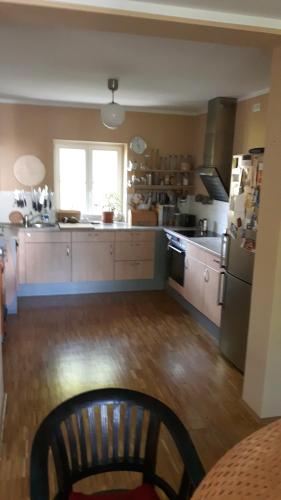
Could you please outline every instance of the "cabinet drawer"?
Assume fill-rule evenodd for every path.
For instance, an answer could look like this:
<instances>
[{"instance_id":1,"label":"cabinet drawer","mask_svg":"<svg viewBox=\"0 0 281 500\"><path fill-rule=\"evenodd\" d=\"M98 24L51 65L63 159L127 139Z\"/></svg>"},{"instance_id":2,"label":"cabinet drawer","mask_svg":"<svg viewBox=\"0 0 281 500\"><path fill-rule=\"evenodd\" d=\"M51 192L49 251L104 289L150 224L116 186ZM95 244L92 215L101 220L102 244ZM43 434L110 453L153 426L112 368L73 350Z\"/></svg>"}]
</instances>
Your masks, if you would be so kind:
<instances>
[{"instance_id":1,"label":"cabinet drawer","mask_svg":"<svg viewBox=\"0 0 281 500\"><path fill-rule=\"evenodd\" d=\"M71 239L71 233L64 231L47 231L35 230L29 231L27 230L24 234L24 239L25 243L70 243Z\"/></svg>"},{"instance_id":2,"label":"cabinet drawer","mask_svg":"<svg viewBox=\"0 0 281 500\"><path fill-rule=\"evenodd\" d=\"M186 255L189 257L195 258L197 260L203 263L207 264L208 262L208 252L196 245L188 242L186 246Z\"/></svg>"},{"instance_id":3,"label":"cabinet drawer","mask_svg":"<svg viewBox=\"0 0 281 500\"><path fill-rule=\"evenodd\" d=\"M131 261L136 260L140 261L153 260L154 258L154 242L117 242L115 245L115 261Z\"/></svg>"},{"instance_id":4,"label":"cabinet drawer","mask_svg":"<svg viewBox=\"0 0 281 500\"><path fill-rule=\"evenodd\" d=\"M137 241L144 242L154 242L155 236L155 231L137 231L139 230L133 231L125 230L123 231L117 231L116 234L116 242L139 242Z\"/></svg>"},{"instance_id":5,"label":"cabinet drawer","mask_svg":"<svg viewBox=\"0 0 281 500\"><path fill-rule=\"evenodd\" d=\"M152 279L154 275L154 261L121 261L115 263L115 279L118 280L143 279Z\"/></svg>"},{"instance_id":6,"label":"cabinet drawer","mask_svg":"<svg viewBox=\"0 0 281 500\"><path fill-rule=\"evenodd\" d=\"M221 268L220 261L220 257L214 254L208 253L207 256L207 260L206 264L213 269L217 271L219 271Z\"/></svg>"},{"instance_id":7,"label":"cabinet drawer","mask_svg":"<svg viewBox=\"0 0 281 500\"><path fill-rule=\"evenodd\" d=\"M95 241L100 242L113 242L114 240L114 232L112 231L95 231L97 230L90 231L86 231L83 230L79 231L73 231L72 234L72 241L75 242L91 242Z\"/></svg>"}]
</instances>

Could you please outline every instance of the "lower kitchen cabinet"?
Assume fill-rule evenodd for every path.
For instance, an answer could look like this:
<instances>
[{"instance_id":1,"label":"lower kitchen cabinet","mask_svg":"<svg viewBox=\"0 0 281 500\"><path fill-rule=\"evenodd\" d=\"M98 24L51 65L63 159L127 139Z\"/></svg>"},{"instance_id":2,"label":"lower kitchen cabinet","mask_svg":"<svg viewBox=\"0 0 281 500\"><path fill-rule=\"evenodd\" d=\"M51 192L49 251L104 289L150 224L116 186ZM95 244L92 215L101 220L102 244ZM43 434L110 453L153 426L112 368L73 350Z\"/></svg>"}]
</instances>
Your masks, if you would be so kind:
<instances>
[{"instance_id":1,"label":"lower kitchen cabinet","mask_svg":"<svg viewBox=\"0 0 281 500\"><path fill-rule=\"evenodd\" d=\"M218 303L218 295L220 275L220 261L215 255L198 246L188 242L186 249L184 279L184 286L181 286L172 280L169 281L170 285L200 312L218 326L220 326L221 316L221 307Z\"/></svg>"},{"instance_id":2,"label":"lower kitchen cabinet","mask_svg":"<svg viewBox=\"0 0 281 500\"><path fill-rule=\"evenodd\" d=\"M220 326L221 316L221 307L218 303L218 294L220 274L219 272L209 267L205 267L203 275L204 282L203 287L203 301L202 312L212 321L218 326Z\"/></svg>"},{"instance_id":3,"label":"lower kitchen cabinet","mask_svg":"<svg viewBox=\"0 0 281 500\"><path fill-rule=\"evenodd\" d=\"M113 243L109 242L101 242L96 241L92 242L72 242L72 281L76 282L87 281L114 280L114 274Z\"/></svg>"},{"instance_id":4,"label":"lower kitchen cabinet","mask_svg":"<svg viewBox=\"0 0 281 500\"><path fill-rule=\"evenodd\" d=\"M115 280L146 279L152 279L154 275L154 261L119 261L115 263Z\"/></svg>"},{"instance_id":5,"label":"lower kitchen cabinet","mask_svg":"<svg viewBox=\"0 0 281 500\"><path fill-rule=\"evenodd\" d=\"M202 312L203 306L203 282L204 264L196 259L192 257L186 256L185 261L185 265L184 288L183 293L185 298L195 307Z\"/></svg>"},{"instance_id":6,"label":"lower kitchen cabinet","mask_svg":"<svg viewBox=\"0 0 281 500\"><path fill-rule=\"evenodd\" d=\"M26 275L26 283L64 283L71 280L71 258L70 245L67 243L54 242L50 243L28 243L27 246L25 255Z\"/></svg>"}]
</instances>

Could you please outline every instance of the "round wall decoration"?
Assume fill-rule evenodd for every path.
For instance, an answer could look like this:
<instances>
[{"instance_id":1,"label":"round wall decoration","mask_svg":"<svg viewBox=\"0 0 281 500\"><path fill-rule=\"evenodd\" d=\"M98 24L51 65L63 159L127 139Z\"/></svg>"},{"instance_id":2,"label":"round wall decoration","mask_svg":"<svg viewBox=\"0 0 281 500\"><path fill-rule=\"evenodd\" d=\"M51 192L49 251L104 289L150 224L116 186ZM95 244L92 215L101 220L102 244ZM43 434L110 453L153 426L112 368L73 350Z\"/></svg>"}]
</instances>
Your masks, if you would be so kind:
<instances>
[{"instance_id":1,"label":"round wall decoration","mask_svg":"<svg viewBox=\"0 0 281 500\"><path fill-rule=\"evenodd\" d=\"M22 185L27 186L35 186L39 184L43 181L45 177L46 171L44 164L42 163L40 159L33 155L25 155L18 158L15 163L13 168L14 174L16 178Z\"/></svg>"}]
</instances>

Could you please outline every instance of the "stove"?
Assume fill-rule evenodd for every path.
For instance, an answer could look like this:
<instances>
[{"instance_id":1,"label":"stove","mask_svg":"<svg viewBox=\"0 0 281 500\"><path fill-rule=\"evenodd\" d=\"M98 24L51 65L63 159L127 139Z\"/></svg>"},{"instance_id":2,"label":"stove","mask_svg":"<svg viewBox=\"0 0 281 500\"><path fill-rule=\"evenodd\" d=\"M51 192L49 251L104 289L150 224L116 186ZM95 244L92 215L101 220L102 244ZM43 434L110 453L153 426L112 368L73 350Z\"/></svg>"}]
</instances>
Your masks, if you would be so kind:
<instances>
[{"instance_id":1,"label":"stove","mask_svg":"<svg viewBox=\"0 0 281 500\"><path fill-rule=\"evenodd\" d=\"M185 236L190 238L207 237L217 237L218 235L217 233L210 231L202 231L199 229L178 229L180 230L175 230L174 232L180 235Z\"/></svg>"}]
</instances>

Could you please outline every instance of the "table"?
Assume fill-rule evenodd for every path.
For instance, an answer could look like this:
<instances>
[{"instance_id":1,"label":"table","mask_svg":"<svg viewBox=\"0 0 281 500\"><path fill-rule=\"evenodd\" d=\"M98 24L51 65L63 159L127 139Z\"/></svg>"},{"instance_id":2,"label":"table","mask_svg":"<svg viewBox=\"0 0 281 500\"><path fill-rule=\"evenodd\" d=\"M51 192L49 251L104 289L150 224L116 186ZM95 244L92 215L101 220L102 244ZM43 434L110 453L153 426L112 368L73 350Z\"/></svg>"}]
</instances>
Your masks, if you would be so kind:
<instances>
[{"instance_id":1,"label":"table","mask_svg":"<svg viewBox=\"0 0 281 500\"><path fill-rule=\"evenodd\" d=\"M244 439L225 454L215 465L205 477L200 485L192 497L192 500L255 500L259 499L268 500L281 500L281 419L268 425Z\"/></svg>"}]
</instances>

